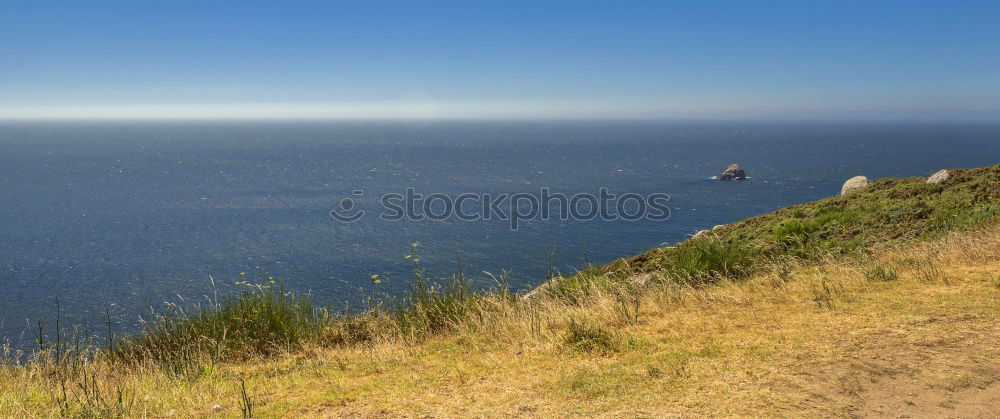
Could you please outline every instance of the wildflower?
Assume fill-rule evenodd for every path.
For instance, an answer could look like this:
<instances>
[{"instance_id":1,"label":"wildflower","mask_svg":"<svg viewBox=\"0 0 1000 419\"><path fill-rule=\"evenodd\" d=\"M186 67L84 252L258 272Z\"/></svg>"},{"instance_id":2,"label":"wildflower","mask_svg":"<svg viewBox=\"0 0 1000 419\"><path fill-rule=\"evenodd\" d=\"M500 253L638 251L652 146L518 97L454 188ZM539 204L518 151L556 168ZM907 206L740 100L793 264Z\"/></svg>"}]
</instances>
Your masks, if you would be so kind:
<instances>
[{"instance_id":1,"label":"wildflower","mask_svg":"<svg viewBox=\"0 0 1000 419\"><path fill-rule=\"evenodd\" d=\"M414 242L410 245L414 248L418 247L419 243L418 242Z\"/></svg>"},{"instance_id":2,"label":"wildflower","mask_svg":"<svg viewBox=\"0 0 1000 419\"><path fill-rule=\"evenodd\" d=\"M245 272L240 272L239 274L242 276L243 275L245 275Z\"/></svg>"},{"instance_id":3,"label":"wildflower","mask_svg":"<svg viewBox=\"0 0 1000 419\"><path fill-rule=\"evenodd\" d=\"M374 281L375 284L380 284L381 282L381 280L377 279L375 280Z\"/></svg>"},{"instance_id":4,"label":"wildflower","mask_svg":"<svg viewBox=\"0 0 1000 419\"><path fill-rule=\"evenodd\" d=\"M380 276L377 274L373 274L369 277L374 280L378 278Z\"/></svg>"},{"instance_id":5,"label":"wildflower","mask_svg":"<svg viewBox=\"0 0 1000 419\"><path fill-rule=\"evenodd\" d=\"M412 255L405 255L405 259L409 259L412 258Z\"/></svg>"}]
</instances>

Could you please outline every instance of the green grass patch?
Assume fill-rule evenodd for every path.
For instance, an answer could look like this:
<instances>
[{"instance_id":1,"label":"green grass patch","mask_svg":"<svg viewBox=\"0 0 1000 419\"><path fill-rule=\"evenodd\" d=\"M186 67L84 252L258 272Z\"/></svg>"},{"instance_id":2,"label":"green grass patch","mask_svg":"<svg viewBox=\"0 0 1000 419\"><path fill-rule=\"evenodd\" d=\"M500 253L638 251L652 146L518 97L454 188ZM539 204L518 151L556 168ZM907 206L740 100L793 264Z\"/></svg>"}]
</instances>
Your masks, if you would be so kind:
<instances>
[{"instance_id":1,"label":"green grass patch","mask_svg":"<svg viewBox=\"0 0 1000 419\"><path fill-rule=\"evenodd\" d=\"M148 361L168 367L179 373L189 373L188 368L194 366L203 367L206 361L239 360L268 355L297 346L306 341L318 337L329 320L328 311L314 306L310 297L286 292L281 284L273 285L260 285L242 293L227 296L206 307L202 306L187 310L171 305L147 319L146 328L139 334L111 340L104 354L112 359L129 362L143 362Z\"/></svg>"},{"instance_id":2,"label":"green grass patch","mask_svg":"<svg viewBox=\"0 0 1000 419\"><path fill-rule=\"evenodd\" d=\"M460 269L456 274L435 283L428 281L421 267L414 265L415 280L410 289L402 299L396 303L392 311L395 324L402 335L415 340L421 340L431 335L452 329L462 322L472 317L474 313L479 313L481 295L473 292L471 282Z\"/></svg>"},{"instance_id":3,"label":"green grass patch","mask_svg":"<svg viewBox=\"0 0 1000 419\"><path fill-rule=\"evenodd\" d=\"M609 330L603 326L583 320L579 321L575 319L571 319L564 338L564 344L569 348L583 352L609 353L616 352L624 347L626 343L624 339L616 333Z\"/></svg>"},{"instance_id":4,"label":"green grass patch","mask_svg":"<svg viewBox=\"0 0 1000 419\"><path fill-rule=\"evenodd\" d=\"M897 280L899 277L898 271L894 268L881 264L877 264L870 267L865 270L865 278L870 281L884 282Z\"/></svg>"},{"instance_id":5,"label":"green grass patch","mask_svg":"<svg viewBox=\"0 0 1000 419\"><path fill-rule=\"evenodd\" d=\"M756 266L761 262L760 255L754 252L752 248L732 242L710 237L696 240L691 240L674 248L667 258L664 258L662 268L669 276L678 280L694 280L698 283L720 277L745 277L753 273Z\"/></svg>"}]
</instances>

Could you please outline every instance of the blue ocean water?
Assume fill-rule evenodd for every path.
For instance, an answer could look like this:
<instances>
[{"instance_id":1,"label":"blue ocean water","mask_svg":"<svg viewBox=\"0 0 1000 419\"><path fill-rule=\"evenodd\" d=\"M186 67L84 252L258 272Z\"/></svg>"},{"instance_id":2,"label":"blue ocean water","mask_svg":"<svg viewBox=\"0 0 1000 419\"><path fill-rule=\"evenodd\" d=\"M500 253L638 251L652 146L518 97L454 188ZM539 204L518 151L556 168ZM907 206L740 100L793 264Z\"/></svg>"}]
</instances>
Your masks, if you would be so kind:
<instances>
[{"instance_id":1,"label":"blue ocean water","mask_svg":"<svg viewBox=\"0 0 1000 419\"><path fill-rule=\"evenodd\" d=\"M452 273L458 260L483 288L492 284L482 271L512 270L512 286L524 290L544 280L550 252L557 267L564 272L678 241L698 230L835 194L844 180L859 173L869 177L924 176L942 168L986 166L1000 161L1000 125L979 123L579 122L446 122L430 123L334 122L235 123L209 122L5 122L0 124L0 337L18 345L31 341L35 320L56 316L55 298L60 300L63 322L101 325L107 311L118 328L134 328L146 302L193 303L212 293L211 276L220 293L240 289L233 283L269 272L289 288L335 304L358 303L371 293L371 274L380 274L382 292L400 294L411 280L410 243L417 242L422 263L430 274L441 277ZM538 220L525 222L514 232L506 221L386 221L370 215L354 223L339 223L327 214L358 189L365 193L356 199L357 208L379 213L378 196L410 187L422 193L532 193L544 186L562 194L595 193L602 186L615 193L669 193L671 217L664 221ZM742 163L751 179L741 182L722 182L709 179L733 162Z\"/></svg>"}]
</instances>

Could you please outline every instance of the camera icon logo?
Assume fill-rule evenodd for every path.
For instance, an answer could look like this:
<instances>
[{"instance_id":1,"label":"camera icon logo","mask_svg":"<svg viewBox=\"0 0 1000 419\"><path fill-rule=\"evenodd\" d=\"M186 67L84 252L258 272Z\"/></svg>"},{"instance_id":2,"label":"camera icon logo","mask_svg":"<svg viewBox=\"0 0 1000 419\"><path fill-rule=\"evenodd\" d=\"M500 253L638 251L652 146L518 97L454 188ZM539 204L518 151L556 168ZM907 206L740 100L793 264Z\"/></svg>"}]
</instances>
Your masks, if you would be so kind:
<instances>
[{"instance_id":1,"label":"camera icon logo","mask_svg":"<svg viewBox=\"0 0 1000 419\"><path fill-rule=\"evenodd\" d=\"M348 197L341 200L339 209L337 208L332 209L329 213L334 219L341 222L350 223L358 220L365 215L365 211L359 209L355 209L356 204L354 196L359 198L364 195L363 190L355 190L351 193L353 197Z\"/></svg>"}]
</instances>

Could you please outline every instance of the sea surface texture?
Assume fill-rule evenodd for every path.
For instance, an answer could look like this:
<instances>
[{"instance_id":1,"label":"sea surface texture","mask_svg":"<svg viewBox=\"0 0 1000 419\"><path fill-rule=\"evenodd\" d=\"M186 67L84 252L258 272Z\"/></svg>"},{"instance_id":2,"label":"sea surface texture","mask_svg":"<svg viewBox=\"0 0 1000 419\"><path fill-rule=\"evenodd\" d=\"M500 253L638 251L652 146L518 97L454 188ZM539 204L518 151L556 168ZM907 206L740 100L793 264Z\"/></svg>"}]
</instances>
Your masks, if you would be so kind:
<instances>
[{"instance_id":1,"label":"sea surface texture","mask_svg":"<svg viewBox=\"0 0 1000 419\"><path fill-rule=\"evenodd\" d=\"M685 239L698 230L836 194L844 180L857 175L878 177L926 176L942 168L985 166L1000 163L1000 125L971 123L557 122L272 123L162 122L79 123L0 122L0 338L22 348L34 340L39 318L101 330L109 314L116 329L135 330L147 302L155 307L167 301L185 306L206 301L206 296L238 291L248 283L273 277L288 289L340 307L359 307L373 291L372 274L379 274L377 293L399 295L410 285L414 251L432 277L454 274L458 262L480 288L495 285L483 272L511 271L511 286L522 291L543 281L551 262L563 273ZM506 220L381 220L380 196L412 188L417 194L538 194L541 188L569 196L582 193L596 194L602 186L612 193L668 194L671 217L665 220L529 220L514 231ZM339 222L329 215L348 198L367 215L352 223ZM725 183L710 179L732 163L741 163L750 179Z\"/></svg>"}]
</instances>

